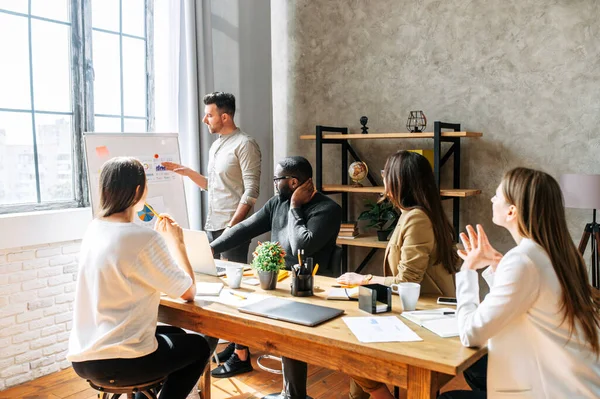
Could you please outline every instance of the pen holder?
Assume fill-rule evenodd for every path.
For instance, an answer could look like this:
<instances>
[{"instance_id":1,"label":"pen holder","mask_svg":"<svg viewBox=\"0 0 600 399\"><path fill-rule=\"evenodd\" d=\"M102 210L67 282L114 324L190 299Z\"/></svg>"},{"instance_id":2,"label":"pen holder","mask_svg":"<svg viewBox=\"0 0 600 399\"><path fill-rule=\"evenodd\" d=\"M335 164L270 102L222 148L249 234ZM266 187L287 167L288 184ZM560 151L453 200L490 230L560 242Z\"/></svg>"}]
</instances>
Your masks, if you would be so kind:
<instances>
[{"instance_id":1,"label":"pen holder","mask_svg":"<svg viewBox=\"0 0 600 399\"><path fill-rule=\"evenodd\" d=\"M292 276L291 285L291 296L304 297L313 296L313 283L314 279L312 275L298 275Z\"/></svg>"}]
</instances>

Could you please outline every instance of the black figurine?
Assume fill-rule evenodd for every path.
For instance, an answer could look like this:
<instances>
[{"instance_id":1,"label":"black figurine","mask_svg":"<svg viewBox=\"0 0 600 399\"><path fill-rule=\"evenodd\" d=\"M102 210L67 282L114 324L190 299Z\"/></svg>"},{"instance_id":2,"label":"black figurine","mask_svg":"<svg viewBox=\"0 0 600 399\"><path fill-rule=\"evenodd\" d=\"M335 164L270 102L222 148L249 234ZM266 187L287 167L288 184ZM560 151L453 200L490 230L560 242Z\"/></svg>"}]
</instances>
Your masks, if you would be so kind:
<instances>
[{"instance_id":1,"label":"black figurine","mask_svg":"<svg viewBox=\"0 0 600 399\"><path fill-rule=\"evenodd\" d=\"M362 134L367 134L369 129L366 125L368 121L368 117L367 116L363 116L360 118L360 122L362 126Z\"/></svg>"}]
</instances>

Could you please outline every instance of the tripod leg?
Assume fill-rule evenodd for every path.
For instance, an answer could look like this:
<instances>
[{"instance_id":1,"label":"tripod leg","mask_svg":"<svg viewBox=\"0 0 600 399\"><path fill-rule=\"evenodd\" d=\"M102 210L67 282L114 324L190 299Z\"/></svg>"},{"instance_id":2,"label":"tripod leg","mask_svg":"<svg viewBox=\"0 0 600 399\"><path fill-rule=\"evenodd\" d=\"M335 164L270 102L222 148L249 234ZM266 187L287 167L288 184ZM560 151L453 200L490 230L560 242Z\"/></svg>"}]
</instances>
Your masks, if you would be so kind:
<instances>
[{"instance_id":1,"label":"tripod leg","mask_svg":"<svg viewBox=\"0 0 600 399\"><path fill-rule=\"evenodd\" d=\"M581 254L582 255L583 255L586 249L588 241L590 237L590 233L587 228L587 225L586 228L583 233L578 249Z\"/></svg>"},{"instance_id":2,"label":"tripod leg","mask_svg":"<svg viewBox=\"0 0 600 399\"><path fill-rule=\"evenodd\" d=\"M595 260L592 264L592 270L593 268L592 274L596 274L596 279L592 281L592 285L600 290L600 231L596 230L594 233L593 241L594 239L596 246L596 250L595 257L591 258Z\"/></svg>"}]
</instances>

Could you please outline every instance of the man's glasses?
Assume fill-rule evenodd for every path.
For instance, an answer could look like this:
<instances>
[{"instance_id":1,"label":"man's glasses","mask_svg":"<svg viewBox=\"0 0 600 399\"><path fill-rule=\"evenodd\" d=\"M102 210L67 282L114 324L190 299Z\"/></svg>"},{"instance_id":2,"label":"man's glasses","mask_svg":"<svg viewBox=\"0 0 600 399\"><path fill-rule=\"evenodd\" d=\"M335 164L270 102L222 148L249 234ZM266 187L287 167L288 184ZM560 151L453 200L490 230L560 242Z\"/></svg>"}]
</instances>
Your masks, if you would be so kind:
<instances>
[{"instance_id":1,"label":"man's glasses","mask_svg":"<svg viewBox=\"0 0 600 399\"><path fill-rule=\"evenodd\" d=\"M281 180L289 179L294 178L298 179L297 178L296 176L288 176L276 177L274 175L273 179L273 182L276 183Z\"/></svg>"}]
</instances>

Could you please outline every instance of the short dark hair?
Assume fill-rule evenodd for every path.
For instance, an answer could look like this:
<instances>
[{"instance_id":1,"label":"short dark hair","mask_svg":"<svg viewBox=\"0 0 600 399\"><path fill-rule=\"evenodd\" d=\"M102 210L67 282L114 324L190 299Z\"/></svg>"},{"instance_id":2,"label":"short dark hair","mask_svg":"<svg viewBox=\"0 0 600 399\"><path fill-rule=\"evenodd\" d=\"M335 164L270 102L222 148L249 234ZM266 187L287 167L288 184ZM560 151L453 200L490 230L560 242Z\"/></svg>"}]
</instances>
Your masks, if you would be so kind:
<instances>
[{"instance_id":1,"label":"short dark hair","mask_svg":"<svg viewBox=\"0 0 600 399\"><path fill-rule=\"evenodd\" d=\"M101 170L100 177L100 208L98 214L101 217L107 217L124 211L139 202L146 188L146 178L144 167L139 160L131 157L117 157L111 159L104 163ZM137 186L141 187L136 192Z\"/></svg>"},{"instance_id":2,"label":"short dark hair","mask_svg":"<svg viewBox=\"0 0 600 399\"><path fill-rule=\"evenodd\" d=\"M232 93L217 92L210 93L204 96L203 101L205 105L215 104L220 113L227 113L233 119L236 109L235 97Z\"/></svg>"},{"instance_id":3,"label":"short dark hair","mask_svg":"<svg viewBox=\"0 0 600 399\"><path fill-rule=\"evenodd\" d=\"M284 158L277 163L281 166L286 175L293 175L302 183L311 178L313 174L313 170L311 165L309 161L305 158L300 156L293 156Z\"/></svg>"}]
</instances>

